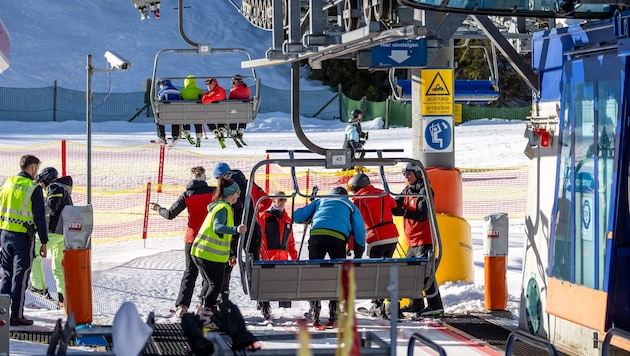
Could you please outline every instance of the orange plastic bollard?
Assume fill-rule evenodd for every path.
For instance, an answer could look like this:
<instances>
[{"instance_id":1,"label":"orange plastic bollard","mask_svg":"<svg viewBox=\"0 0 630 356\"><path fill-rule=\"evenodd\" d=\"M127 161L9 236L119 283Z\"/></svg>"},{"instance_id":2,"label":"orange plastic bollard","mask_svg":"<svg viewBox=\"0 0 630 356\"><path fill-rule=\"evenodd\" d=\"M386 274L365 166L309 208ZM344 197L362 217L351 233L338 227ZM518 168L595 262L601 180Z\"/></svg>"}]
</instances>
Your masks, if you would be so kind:
<instances>
[{"instance_id":1,"label":"orange plastic bollard","mask_svg":"<svg viewBox=\"0 0 630 356\"><path fill-rule=\"evenodd\" d=\"M508 296L506 272L507 270L507 256L484 256L484 290L485 308L488 310L505 310L507 306L507 300Z\"/></svg>"},{"instance_id":2,"label":"orange plastic bollard","mask_svg":"<svg viewBox=\"0 0 630 356\"><path fill-rule=\"evenodd\" d=\"M91 261L91 249L74 249L72 250L64 250L64 255L62 263L66 287L64 300L66 315L73 313L76 324L91 324L93 319L92 300Z\"/></svg>"},{"instance_id":3,"label":"orange plastic bollard","mask_svg":"<svg viewBox=\"0 0 630 356\"><path fill-rule=\"evenodd\" d=\"M435 208L437 213L443 213L463 218L462 181L461 172L456 168L444 169L446 168L427 168L427 172L430 183L434 193L435 203Z\"/></svg>"}]
</instances>

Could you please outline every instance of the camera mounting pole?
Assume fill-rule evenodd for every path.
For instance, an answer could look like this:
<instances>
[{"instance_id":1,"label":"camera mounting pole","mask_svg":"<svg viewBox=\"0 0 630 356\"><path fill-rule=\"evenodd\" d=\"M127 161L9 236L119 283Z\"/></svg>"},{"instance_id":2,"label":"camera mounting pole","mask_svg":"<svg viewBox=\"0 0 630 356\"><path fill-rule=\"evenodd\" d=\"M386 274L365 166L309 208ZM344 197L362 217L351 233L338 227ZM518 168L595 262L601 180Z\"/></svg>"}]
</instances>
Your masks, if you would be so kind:
<instances>
[{"instance_id":1,"label":"camera mounting pole","mask_svg":"<svg viewBox=\"0 0 630 356\"><path fill-rule=\"evenodd\" d=\"M94 68L92 65L92 56L88 54L87 56L86 73L87 71L86 90L86 136L87 150L87 170L86 174L87 180L86 188L87 192L87 205L91 204L91 138L92 134L91 130L92 118L92 105L93 101L92 84L92 76L94 72L106 72L106 73L114 71L118 69L113 64L109 63L110 59L108 58L109 67L105 68ZM125 70L129 68L130 64L126 60L126 65L121 66L120 70ZM106 55L107 58L107 53L111 53L107 50Z\"/></svg>"}]
</instances>

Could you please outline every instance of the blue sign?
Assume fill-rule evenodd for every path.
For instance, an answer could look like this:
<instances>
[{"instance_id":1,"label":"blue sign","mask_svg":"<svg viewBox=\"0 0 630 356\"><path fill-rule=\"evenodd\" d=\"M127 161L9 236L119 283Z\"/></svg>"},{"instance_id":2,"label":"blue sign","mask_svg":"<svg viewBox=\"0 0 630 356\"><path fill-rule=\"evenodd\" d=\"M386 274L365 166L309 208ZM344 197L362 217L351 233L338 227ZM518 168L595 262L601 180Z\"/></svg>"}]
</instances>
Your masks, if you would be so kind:
<instances>
[{"instance_id":1,"label":"blue sign","mask_svg":"<svg viewBox=\"0 0 630 356\"><path fill-rule=\"evenodd\" d=\"M377 67L421 67L427 65L427 43L426 39L416 39L412 40L400 40L379 45L372 47L371 55L372 59L372 66Z\"/></svg>"},{"instance_id":2,"label":"blue sign","mask_svg":"<svg viewBox=\"0 0 630 356\"><path fill-rule=\"evenodd\" d=\"M423 118L425 121L424 139L425 143L424 147L425 151L433 151L452 152L452 140L453 142L452 125L450 121L442 118Z\"/></svg>"},{"instance_id":3,"label":"blue sign","mask_svg":"<svg viewBox=\"0 0 630 356\"><path fill-rule=\"evenodd\" d=\"M582 209L583 211L583 216L582 218L583 222L583 226L585 230L588 230L590 226L591 218L591 208L589 200L584 200Z\"/></svg>"}]
</instances>

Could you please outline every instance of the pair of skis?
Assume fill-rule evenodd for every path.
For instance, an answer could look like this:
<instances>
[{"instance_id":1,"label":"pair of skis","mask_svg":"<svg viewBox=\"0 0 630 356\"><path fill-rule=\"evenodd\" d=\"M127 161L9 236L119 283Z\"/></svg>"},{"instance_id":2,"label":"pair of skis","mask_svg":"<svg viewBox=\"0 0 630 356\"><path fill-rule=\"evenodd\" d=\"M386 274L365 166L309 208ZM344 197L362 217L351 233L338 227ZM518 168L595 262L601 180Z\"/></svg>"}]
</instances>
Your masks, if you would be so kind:
<instances>
[{"instance_id":1,"label":"pair of skis","mask_svg":"<svg viewBox=\"0 0 630 356\"><path fill-rule=\"evenodd\" d=\"M225 138L232 138L237 147L240 148L247 145L243 139L243 131L232 130L231 132L225 127L220 127L217 129L213 129L213 133L215 137L218 141L222 149L226 149Z\"/></svg>"}]
</instances>

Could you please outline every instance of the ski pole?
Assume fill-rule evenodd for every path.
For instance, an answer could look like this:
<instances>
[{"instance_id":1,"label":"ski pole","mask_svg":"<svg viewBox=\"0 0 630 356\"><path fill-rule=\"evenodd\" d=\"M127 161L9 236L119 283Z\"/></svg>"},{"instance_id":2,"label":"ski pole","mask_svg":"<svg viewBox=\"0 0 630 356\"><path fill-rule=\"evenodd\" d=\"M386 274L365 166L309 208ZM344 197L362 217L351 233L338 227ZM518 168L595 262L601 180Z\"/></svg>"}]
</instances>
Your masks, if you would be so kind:
<instances>
[{"instance_id":1,"label":"ski pole","mask_svg":"<svg viewBox=\"0 0 630 356\"><path fill-rule=\"evenodd\" d=\"M301 254L306 233L308 229L308 226L310 222L310 219L304 223L304 229L300 243L300 247L298 253L298 259L300 259ZM310 201L313 201L319 190L317 185L316 184L313 188L313 189L309 198Z\"/></svg>"}]
</instances>

